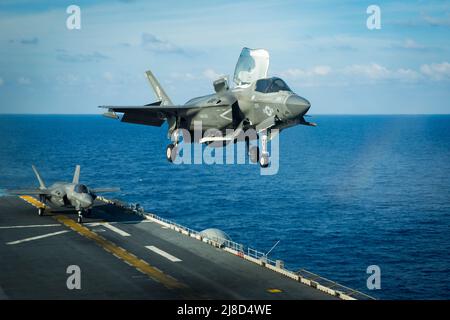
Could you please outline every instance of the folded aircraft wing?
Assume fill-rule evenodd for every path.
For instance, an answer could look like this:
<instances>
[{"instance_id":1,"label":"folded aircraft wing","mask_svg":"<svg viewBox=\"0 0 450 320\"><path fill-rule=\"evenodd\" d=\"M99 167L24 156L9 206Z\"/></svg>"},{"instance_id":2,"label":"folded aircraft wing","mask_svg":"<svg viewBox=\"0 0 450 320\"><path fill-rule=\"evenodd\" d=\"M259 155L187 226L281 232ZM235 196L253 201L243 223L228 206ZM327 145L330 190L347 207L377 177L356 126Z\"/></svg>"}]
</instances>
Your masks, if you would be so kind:
<instances>
[{"instance_id":1,"label":"folded aircraft wing","mask_svg":"<svg viewBox=\"0 0 450 320\"><path fill-rule=\"evenodd\" d=\"M116 192L120 192L120 188L103 187L101 188L91 188L90 191L94 193L101 193Z\"/></svg>"}]
</instances>

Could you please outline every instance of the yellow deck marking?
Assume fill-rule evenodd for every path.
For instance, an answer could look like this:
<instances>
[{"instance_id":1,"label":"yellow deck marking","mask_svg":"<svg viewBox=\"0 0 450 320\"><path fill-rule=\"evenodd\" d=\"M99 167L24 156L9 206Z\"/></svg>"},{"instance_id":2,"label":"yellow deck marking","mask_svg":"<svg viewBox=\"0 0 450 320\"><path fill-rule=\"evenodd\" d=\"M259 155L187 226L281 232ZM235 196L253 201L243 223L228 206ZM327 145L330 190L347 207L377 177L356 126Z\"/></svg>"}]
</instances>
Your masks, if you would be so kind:
<instances>
[{"instance_id":1,"label":"yellow deck marking","mask_svg":"<svg viewBox=\"0 0 450 320\"><path fill-rule=\"evenodd\" d=\"M161 283L169 289L180 288L185 288L186 286L178 281L174 278L164 273L155 267L152 266L145 261L137 258L134 254L128 252L124 249L105 239L89 229L77 223L64 215L60 215L53 217L58 221L83 236L94 241L106 251L113 254L116 257L122 260L142 273L145 274L154 280ZM30 196L24 195L19 197L30 204L37 208L46 208L45 204Z\"/></svg>"},{"instance_id":2,"label":"yellow deck marking","mask_svg":"<svg viewBox=\"0 0 450 320\"><path fill-rule=\"evenodd\" d=\"M37 208L41 208L45 209L46 208L45 204L44 204L33 197L26 195L22 195L24 196L19 196L19 197L32 205Z\"/></svg>"},{"instance_id":3,"label":"yellow deck marking","mask_svg":"<svg viewBox=\"0 0 450 320\"><path fill-rule=\"evenodd\" d=\"M95 242L104 249L120 259L136 268L139 271L147 275L151 278L159 282L169 289L182 288L186 286L172 277L153 267L145 261L139 259L135 256L95 233L89 229L77 223L71 219L63 215L56 215L54 218L61 223L84 236L85 237Z\"/></svg>"},{"instance_id":4,"label":"yellow deck marking","mask_svg":"<svg viewBox=\"0 0 450 320\"><path fill-rule=\"evenodd\" d=\"M279 289L268 289L267 291L270 293L280 293L283 291Z\"/></svg>"}]
</instances>

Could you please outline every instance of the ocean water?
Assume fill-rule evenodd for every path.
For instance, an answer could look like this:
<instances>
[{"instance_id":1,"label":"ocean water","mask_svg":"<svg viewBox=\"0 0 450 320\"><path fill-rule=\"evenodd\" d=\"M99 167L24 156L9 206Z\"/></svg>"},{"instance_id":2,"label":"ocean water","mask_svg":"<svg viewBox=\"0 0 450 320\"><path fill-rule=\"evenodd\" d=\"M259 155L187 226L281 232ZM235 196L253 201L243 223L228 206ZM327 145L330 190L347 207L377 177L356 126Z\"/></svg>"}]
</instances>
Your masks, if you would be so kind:
<instances>
[{"instance_id":1,"label":"ocean water","mask_svg":"<svg viewBox=\"0 0 450 320\"><path fill-rule=\"evenodd\" d=\"M172 165L165 160L166 129L127 124L97 116L15 116L0 115L0 189L34 186L37 184L30 166L35 163L47 184L58 180L71 181L75 164L81 164L81 181L89 186L119 186L123 191L110 197L143 205L146 210L198 230L214 227L224 230L236 241L266 252L280 239L279 245L270 254L271 259L282 258L289 269L303 268L381 299L450 299L450 116L315 116L316 128L300 126L285 130L280 137L280 168L277 175L261 177L259 167L254 165ZM381 290L368 290L366 267L377 264L381 269Z\"/></svg>"}]
</instances>

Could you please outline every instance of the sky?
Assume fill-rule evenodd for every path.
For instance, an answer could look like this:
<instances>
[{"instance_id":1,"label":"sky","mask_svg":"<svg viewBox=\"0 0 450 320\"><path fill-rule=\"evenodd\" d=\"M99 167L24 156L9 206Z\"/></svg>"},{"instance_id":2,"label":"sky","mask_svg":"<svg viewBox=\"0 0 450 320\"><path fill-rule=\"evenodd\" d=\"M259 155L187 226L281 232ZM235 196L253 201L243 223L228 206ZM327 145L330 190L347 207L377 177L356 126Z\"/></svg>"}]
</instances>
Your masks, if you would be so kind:
<instances>
[{"instance_id":1,"label":"sky","mask_svg":"<svg viewBox=\"0 0 450 320\"><path fill-rule=\"evenodd\" d=\"M215 1L141 1L137 0L89 1L1 0L0 5L0 113L101 114L98 105L143 105L156 100L143 72L151 68L174 103L182 104L191 98L213 92L212 82L223 74L232 77L237 59L243 47L268 49L270 56L269 75L282 77L294 91L312 102L310 114L441 114L450 112L450 1L360 1L350 0L320 1L316 0L298 1L285 0ZM81 29L69 30L65 24L69 16L65 9L72 4L81 7ZM370 15L365 11L373 3L381 9L381 29L368 29L366 22Z\"/></svg>"}]
</instances>

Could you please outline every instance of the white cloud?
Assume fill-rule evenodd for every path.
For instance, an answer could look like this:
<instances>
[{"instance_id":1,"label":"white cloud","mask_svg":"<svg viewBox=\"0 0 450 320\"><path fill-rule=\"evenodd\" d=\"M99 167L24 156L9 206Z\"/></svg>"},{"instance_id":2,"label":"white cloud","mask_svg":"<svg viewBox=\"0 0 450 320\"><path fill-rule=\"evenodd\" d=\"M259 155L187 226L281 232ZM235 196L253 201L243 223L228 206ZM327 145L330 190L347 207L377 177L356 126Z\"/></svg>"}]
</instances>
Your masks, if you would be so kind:
<instances>
[{"instance_id":1,"label":"white cloud","mask_svg":"<svg viewBox=\"0 0 450 320\"><path fill-rule=\"evenodd\" d=\"M214 70L210 68L209 68L205 70L204 69L203 73L202 73L204 77L210 80L216 80L222 76L224 75L218 73Z\"/></svg>"},{"instance_id":2,"label":"white cloud","mask_svg":"<svg viewBox=\"0 0 450 320\"><path fill-rule=\"evenodd\" d=\"M26 77L19 77L17 80L17 82L21 85L27 85L31 84L31 79L30 79Z\"/></svg>"},{"instance_id":3,"label":"white cloud","mask_svg":"<svg viewBox=\"0 0 450 320\"><path fill-rule=\"evenodd\" d=\"M198 79L198 77L191 73L187 72L188 73L173 72L171 74L170 72L170 77L176 80L194 80Z\"/></svg>"},{"instance_id":4,"label":"white cloud","mask_svg":"<svg viewBox=\"0 0 450 320\"><path fill-rule=\"evenodd\" d=\"M446 62L442 62L444 63L438 63L426 64L421 66L420 71L426 76L433 80L441 80L450 79L450 63Z\"/></svg>"},{"instance_id":5,"label":"white cloud","mask_svg":"<svg viewBox=\"0 0 450 320\"><path fill-rule=\"evenodd\" d=\"M353 65L346 67L342 69L342 73L347 76L360 77L368 79L372 81L385 80L397 80L407 82L415 81L420 78L420 74L416 71L409 69L390 69L384 66L374 63L365 65Z\"/></svg>"},{"instance_id":6,"label":"white cloud","mask_svg":"<svg viewBox=\"0 0 450 320\"><path fill-rule=\"evenodd\" d=\"M317 66L313 68L312 72L316 75L323 76L328 75L331 71L331 67L322 65L324 66Z\"/></svg>"},{"instance_id":7,"label":"white cloud","mask_svg":"<svg viewBox=\"0 0 450 320\"><path fill-rule=\"evenodd\" d=\"M75 85L79 83L79 78L78 76L71 73L66 73L64 74L58 75L56 76L56 80L59 84L66 85Z\"/></svg>"},{"instance_id":8,"label":"white cloud","mask_svg":"<svg viewBox=\"0 0 450 320\"><path fill-rule=\"evenodd\" d=\"M211 68L206 68L203 72L199 73L195 73L185 72L186 73L174 72L170 73L170 77L176 80L182 80L186 81L195 80L202 80L206 79L214 81L221 77L225 76L224 75L215 71L215 70Z\"/></svg>"},{"instance_id":9,"label":"white cloud","mask_svg":"<svg viewBox=\"0 0 450 320\"><path fill-rule=\"evenodd\" d=\"M107 82L111 82L110 83L114 81L115 78L111 72L104 72L103 75L103 80L104 78Z\"/></svg>"},{"instance_id":10,"label":"white cloud","mask_svg":"<svg viewBox=\"0 0 450 320\"><path fill-rule=\"evenodd\" d=\"M289 69L281 73L281 76L290 79L301 79L312 78L318 76L325 76L330 74L332 70L332 68L328 66L324 65L317 65L319 66L315 66L308 70L295 68Z\"/></svg>"},{"instance_id":11,"label":"white cloud","mask_svg":"<svg viewBox=\"0 0 450 320\"><path fill-rule=\"evenodd\" d=\"M375 63L371 63L373 64L365 65L353 65L346 67L343 69L343 73L352 76L361 76L366 77L370 79L385 79L389 77L390 75L390 71L385 67Z\"/></svg>"},{"instance_id":12,"label":"white cloud","mask_svg":"<svg viewBox=\"0 0 450 320\"><path fill-rule=\"evenodd\" d=\"M433 52L441 50L443 48L425 45L414 40L410 38L408 38L401 41L396 41L392 42L389 46L385 47L388 49L403 50L413 52L415 51L420 52Z\"/></svg>"},{"instance_id":13,"label":"white cloud","mask_svg":"<svg viewBox=\"0 0 450 320\"><path fill-rule=\"evenodd\" d=\"M356 64L347 66L340 68L334 68L324 65L320 65L307 69L289 69L279 74L284 78L290 80L301 80L302 86L320 86L329 85L333 86L337 85L341 86L353 83L376 83L386 81L396 81L409 83L418 81L423 78L420 72L410 69L403 68L395 69L391 69L380 64L374 63L369 64Z\"/></svg>"},{"instance_id":14,"label":"white cloud","mask_svg":"<svg viewBox=\"0 0 450 320\"><path fill-rule=\"evenodd\" d=\"M394 78L408 82L411 82L419 80L421 77L421 76L417 71L409 69L397 69L394 74Z\"/></svg>"},{"instance_id":15,"label":"white cloud","mask_svg":"<svg viewBox=\"0 0 450 320\"><path fill-rule=\"evenodd\" d=\"M166 40L161 39L152 34L148 33L143 33L141 39L141 44L144 49L155 52L160 53L171 53L184 54L184 51L180 48L174 44Z\"/></svg>"},{"instance_id":16,"label":"white cloud","mask_svg":"<svg viewBox=\"0 0 450 320\"><path fill-rule=\"evenodd\" d=\"M430 16L424 16L423 19L426 23L432 26L450 26L450 15L449 15L446 17L438 18Z\"/></svg>"},{"instance_id":17,"label":"white cloud","mask_svg":"<svg viewBox=\"0 0 450 320\"><path fill-rule=\"evenodd\" d=\"M406 39L402 45L403 48L408 49L422 49L426 48L424 46L419 44L415 41L411 39Z\"/></svg>"}]
</instances>

